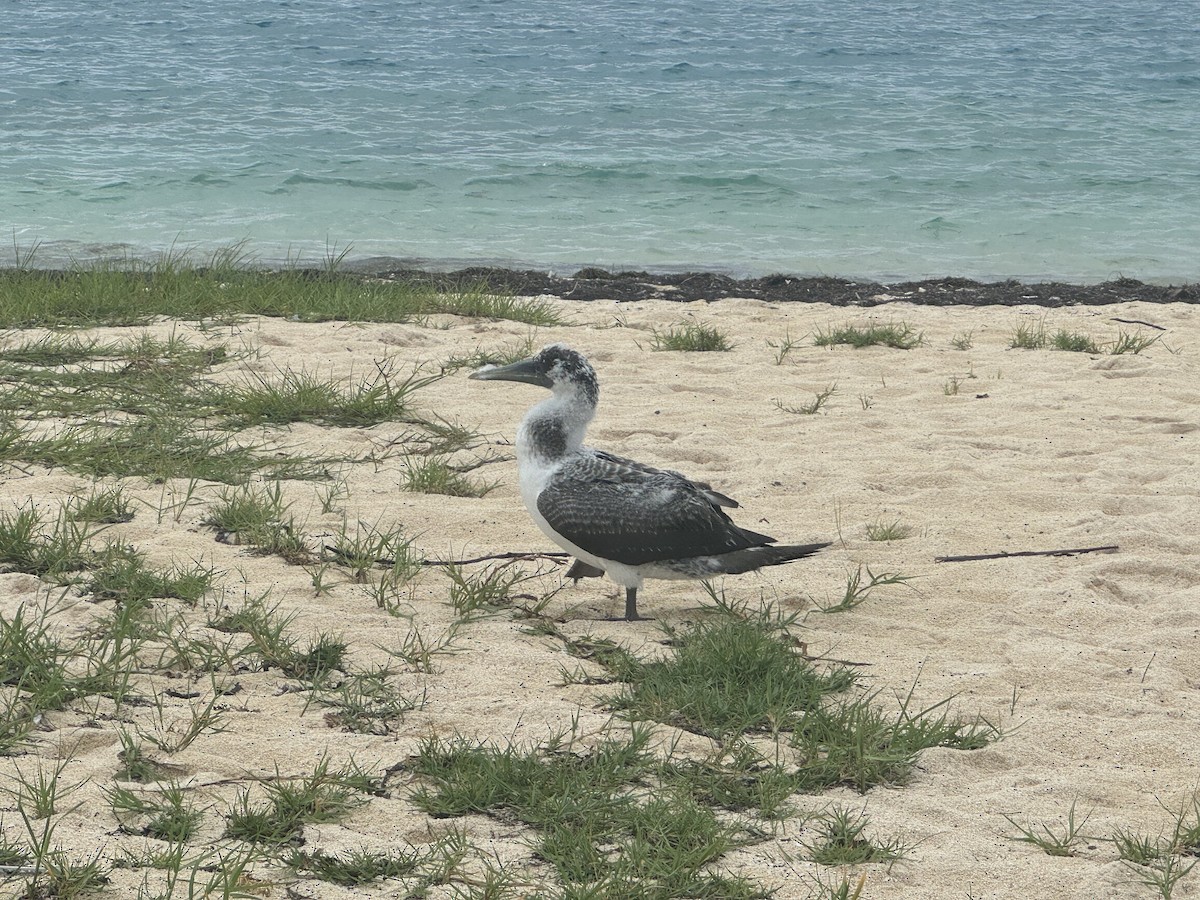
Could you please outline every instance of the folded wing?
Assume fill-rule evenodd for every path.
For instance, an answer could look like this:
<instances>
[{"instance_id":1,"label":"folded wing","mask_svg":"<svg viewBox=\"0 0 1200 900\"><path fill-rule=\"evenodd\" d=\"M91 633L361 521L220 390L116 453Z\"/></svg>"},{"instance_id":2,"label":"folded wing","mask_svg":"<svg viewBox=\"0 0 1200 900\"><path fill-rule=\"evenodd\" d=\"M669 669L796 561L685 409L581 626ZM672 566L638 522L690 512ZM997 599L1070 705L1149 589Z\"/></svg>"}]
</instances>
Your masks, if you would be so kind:
<instances>
[{"instance_id":1,"label":"folded wing","mask_svg":"<svg viewBox=\"0 0 1200 900\"><path fill-rule=\"evenodd\" d=\"M772 543L774 538L737 527L720 507L738 505L704 483L692 481L673 471L656 469L606 453L592 451L583 453L558 470L537 499L538 509L555 531L574 544L597 557L633 566L662 561L718 555Z\"/></svg>"}]
</instances>

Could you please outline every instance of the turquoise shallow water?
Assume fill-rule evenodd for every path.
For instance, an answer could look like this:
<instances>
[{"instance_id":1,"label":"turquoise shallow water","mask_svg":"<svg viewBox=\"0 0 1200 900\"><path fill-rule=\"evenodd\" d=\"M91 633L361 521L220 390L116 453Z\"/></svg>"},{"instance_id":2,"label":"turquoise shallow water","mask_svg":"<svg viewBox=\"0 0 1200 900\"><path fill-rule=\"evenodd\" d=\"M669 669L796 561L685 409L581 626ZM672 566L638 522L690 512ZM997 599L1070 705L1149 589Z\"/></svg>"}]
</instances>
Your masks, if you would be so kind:
<instances>
[{"instance_id":1,"label":"turquoise shallow water","mask_svg":"<svg viewBox=\"0 0 1200 900\"><path fill-rule=\"evenodd\" d=\"M203 253L241 241L259 258L321 257L328 248L443 263L470 261L563 268L579 265L715 268L751 275L774 271L895 278L949 275L1100 280L1115 276L1179 281L1200 279L1200 15L1194 2L1026 0L897 2L646 2L642 0L472 0L365 2L187 0L153 7L138 0L83 4L74 0L0 1L0 226L17 249L38 244L41 263L108 253L148 254L175 245Z\"/></svg>"}]
</instances>

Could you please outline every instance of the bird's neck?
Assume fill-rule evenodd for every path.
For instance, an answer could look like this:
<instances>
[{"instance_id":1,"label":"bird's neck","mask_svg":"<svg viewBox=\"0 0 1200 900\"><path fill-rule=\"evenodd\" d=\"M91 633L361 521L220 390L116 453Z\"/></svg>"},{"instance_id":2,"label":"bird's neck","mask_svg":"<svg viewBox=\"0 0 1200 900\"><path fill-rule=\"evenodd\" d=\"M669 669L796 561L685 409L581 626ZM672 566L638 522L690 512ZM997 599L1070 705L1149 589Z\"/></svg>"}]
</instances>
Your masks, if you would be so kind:
<instances>
[{"instance_id":1,"label":"bird's neck","mask_svg":"<svg viewBox=\"0 0 1200 900\"><path fill-rule=\"evenodd\" d=\"M517 437L517 449L519 459L549 463L557 461L579 450L582 445L587 427L595 413L596 405L580 392L560 392L556 391L552 396L533 407L525 417L520 426Z\"/></svg>"}]
</instances>

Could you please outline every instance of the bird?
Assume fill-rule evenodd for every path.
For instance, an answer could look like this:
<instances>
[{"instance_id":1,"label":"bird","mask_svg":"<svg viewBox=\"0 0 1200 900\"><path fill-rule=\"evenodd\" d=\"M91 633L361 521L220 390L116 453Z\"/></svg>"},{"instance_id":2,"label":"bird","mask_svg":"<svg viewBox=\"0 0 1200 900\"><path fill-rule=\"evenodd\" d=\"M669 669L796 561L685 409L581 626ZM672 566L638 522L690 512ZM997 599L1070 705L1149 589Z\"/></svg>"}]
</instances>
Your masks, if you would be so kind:
<instances>
[{"instance_id":1,"label":"bird","mask_svg":"<svg viewBox=\"0 0 1200 900\"><path fill-rule=\"evenodd\" d=\"M584 445L585 433L597 410L600 386L595 370L582 353L562 343L546 345L533 357L505 365L486 365L468 375L469 379L525 383L549 389L552 395L533 406L518 426L516 448L520 494L533 520L548 537L576 559L566 575L576 578L604 575L625 589L625 619L638 620L637 594L645 579L705 579L724 574L739 574L808 557L829 546L829 542L779 546L772 537L737 526L724 511L740 505L705 482L692 480L674 470L657 468Z\"/></svg>"}]
</instances>

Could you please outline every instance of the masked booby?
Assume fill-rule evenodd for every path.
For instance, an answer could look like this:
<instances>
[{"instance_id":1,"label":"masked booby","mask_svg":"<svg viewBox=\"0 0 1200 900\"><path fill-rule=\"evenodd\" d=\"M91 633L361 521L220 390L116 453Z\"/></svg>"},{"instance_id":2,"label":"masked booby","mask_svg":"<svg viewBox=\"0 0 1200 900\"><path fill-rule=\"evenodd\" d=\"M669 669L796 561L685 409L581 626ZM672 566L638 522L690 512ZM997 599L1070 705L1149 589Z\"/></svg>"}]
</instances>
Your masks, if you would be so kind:
<instances>
[{"instance_id":1,"label":"masked booby","mask_svg":"<svg viewBox=\"0 0 1200 900\"><path fill-rule=\"evenodd\" d=\"M603 574L626 589L626 620L638 619L636 597L644 579L704 579L723 574L738 574L803 558L829 546L828 542L778 546L772 537L738 527L722 509L739 505L704 482L692 481L675 471L656 468L582 445L587 427L596 412L600 388L594 369L583 355L564 344L551 344L530 359L503 366L486 366L470 374L471 379L516 381L551 389L552 395L530 409L518 428L516 444L520 492L532 519L550 539L577 558L567 575L576 578Z\"/></svg>"}]
</instances>

